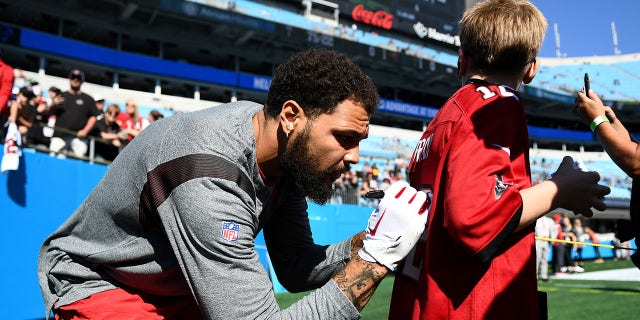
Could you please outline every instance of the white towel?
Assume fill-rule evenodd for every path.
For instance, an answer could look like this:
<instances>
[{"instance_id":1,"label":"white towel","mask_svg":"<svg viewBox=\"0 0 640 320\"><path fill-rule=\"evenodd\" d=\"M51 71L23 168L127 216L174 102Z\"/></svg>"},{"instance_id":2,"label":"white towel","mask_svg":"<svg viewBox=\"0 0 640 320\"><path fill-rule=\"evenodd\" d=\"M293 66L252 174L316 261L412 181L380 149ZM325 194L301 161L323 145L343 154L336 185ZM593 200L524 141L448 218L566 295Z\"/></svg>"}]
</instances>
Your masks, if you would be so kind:
<instances>
[{"instance_id":1,"label":"white towel","mask_svg":"<svg viewBox=\"0 0 640 320\"><path fill-rule=\"evenodd\" d=\"M17 126L14 122L10 122L8 128L6 136L4 143L4 152L1 163L0 168L0 172L3 174L9 170L18 170L19 166L19 159L22 155L21 148L21 136L18 130Z\"/></svg>"}]
</instances>

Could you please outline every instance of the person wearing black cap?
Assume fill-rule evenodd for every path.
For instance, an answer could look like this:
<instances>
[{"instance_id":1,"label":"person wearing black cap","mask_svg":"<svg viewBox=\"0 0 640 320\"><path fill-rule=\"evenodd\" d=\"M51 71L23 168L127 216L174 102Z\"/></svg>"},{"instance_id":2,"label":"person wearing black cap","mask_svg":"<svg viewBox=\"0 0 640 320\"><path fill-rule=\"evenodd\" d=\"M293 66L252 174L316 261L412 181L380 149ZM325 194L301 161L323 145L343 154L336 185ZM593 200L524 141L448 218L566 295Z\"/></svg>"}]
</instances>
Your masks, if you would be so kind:
<instances>
[{"instance_id":1,"label":"person wearing black cap","mask_svg":"<svg viewBox=\"0 0 640 320\"><path fill-rule=\"evenodd\" d=\"M81 91L81 86L84 81L84 74L82 70L74 69L69 73L70 88L71 89L54 98L49 114L56 116L55 131L53 137L51 138L50 149L52 153L59 153L64 149L71 149L76 157L84 157L88 149L86 138L96 122L96 117L98 113L94 99L89 95Z\"/></svg>"},{"instance_id":2,"label":"person wearing black cap","mask_svg":"<svg viewBox=\"0 0 640 320\"><path fill-rule=\"evenodd\" d=\"M17 94L16 100L12 102L8 119L9 122L15 122L21 135L25 136L30 127L32 126L34 117L36 112L36 102L33 100L37 97L30 88L22 87Z\"/></svg>"}]
</instances>

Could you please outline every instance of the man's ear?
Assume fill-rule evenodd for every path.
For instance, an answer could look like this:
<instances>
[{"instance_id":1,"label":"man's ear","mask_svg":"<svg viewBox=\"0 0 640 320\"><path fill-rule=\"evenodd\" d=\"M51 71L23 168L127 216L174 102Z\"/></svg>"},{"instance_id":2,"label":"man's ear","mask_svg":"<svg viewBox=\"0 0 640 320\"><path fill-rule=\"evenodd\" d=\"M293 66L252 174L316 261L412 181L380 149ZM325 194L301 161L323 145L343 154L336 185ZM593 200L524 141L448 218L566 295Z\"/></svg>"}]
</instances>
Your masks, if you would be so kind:
<instances>
[{"instance_id":1,"label":"man's ear","mask_svg":"<svg viewBox=\"0 0 640 320\"><path fill-rule=\"evenodd\" d=\"M283 131L287 134L294 130L295 126L303 119L305 115L303 110L297 102L293 100L287 100L282 106L280 117L280 124Z\"/></svg>"},{"instance_id":2,"label":"man's ear","mask_svg":"<svg viewBox=\"0 0 640 320\"><path fill-rule=\"evenodd\" d=\"M533 80L536 75L540 65L540 62L536 59L534 59L528 66L524 76L523 79L523 83L528 84Z\"/></svg>"}]
</instances>

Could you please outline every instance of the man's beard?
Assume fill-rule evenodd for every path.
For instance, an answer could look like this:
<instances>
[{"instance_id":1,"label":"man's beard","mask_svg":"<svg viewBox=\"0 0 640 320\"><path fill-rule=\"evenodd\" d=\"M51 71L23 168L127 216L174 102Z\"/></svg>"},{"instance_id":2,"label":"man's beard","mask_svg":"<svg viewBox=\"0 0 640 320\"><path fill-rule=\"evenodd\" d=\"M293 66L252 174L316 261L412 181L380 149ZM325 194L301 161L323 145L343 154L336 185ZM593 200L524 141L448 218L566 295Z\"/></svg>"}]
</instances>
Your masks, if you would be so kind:
<instances>
[{"instance_id":1,"label":"man's beard","mask_svg":"<svg viewBox=\"0 0 640 320\"><path fill-rule=\"evenodd\" d=\"M333 177L339 176L340 173L345 172L347 168L334 167L320 171L317 169L320 162L309 148L310 130L309 124L307 124L294 140L291 144L290 148L284 152L280 162L285 172L294 178L295 185L309 198L313 201L319 204L325 204L331 197L333 193L332 185L333 181Z\"/></svg>"}]
</instances>

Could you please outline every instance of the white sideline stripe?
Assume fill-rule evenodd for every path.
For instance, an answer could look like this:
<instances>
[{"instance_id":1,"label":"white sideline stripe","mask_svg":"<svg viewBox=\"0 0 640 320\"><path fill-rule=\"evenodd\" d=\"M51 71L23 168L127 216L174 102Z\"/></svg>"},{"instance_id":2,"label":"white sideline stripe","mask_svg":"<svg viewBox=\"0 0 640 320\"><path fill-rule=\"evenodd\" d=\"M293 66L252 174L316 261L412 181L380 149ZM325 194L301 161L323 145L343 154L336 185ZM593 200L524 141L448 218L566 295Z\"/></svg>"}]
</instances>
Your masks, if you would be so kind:
<instances>
[{"instance_id":1,"label":"white sideline stripe","mask_svg":"<svg viewBox=\"0 0 640 320\"><path fill-rule=\"evenodd\" d=\"M636 281L640 282L640 269L636 268L626 268L624 269L620 269L599 271L579 273L575 273L563 275L553 275L549 277L555 279L580 280L593 280L616 281Z\"/></svg>"}]
</instances>

